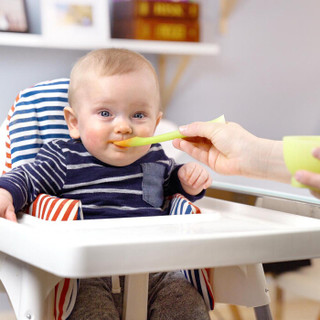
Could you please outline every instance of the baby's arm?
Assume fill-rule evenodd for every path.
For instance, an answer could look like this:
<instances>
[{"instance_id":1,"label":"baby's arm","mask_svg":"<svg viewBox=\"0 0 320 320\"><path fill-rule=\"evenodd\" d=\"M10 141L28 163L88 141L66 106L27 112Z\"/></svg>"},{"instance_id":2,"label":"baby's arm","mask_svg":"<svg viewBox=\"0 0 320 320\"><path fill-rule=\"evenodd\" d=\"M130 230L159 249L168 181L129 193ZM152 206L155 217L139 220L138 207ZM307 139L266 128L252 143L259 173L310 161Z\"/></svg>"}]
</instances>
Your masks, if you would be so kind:
<instances>
[{"instance_id":1,"label":"baby's arm","mask_svg":"<svg viewBox=\"0 0 320 320\"><path fill-rule=\"evenodd\" d=\"M181 183L181 185L185 192L191 195L195 195L199 194L202 190L207 188L211 185L212 181L211 176L205 168L199 164L194 162L189 163L185 164L179 169L178 173L178 177Z\"/></svg>"},{"instance_id":2,"label":"baby's arm","mask_svg":"<svg viewBox=\"0 0 320 320\"><path fill-rule=\"evenodd\" d=\"M17 221L13 204L13 200L11 195L6 189L0 188L0 217L3 218L16 222Z\"/></svg>"}]
</instances>

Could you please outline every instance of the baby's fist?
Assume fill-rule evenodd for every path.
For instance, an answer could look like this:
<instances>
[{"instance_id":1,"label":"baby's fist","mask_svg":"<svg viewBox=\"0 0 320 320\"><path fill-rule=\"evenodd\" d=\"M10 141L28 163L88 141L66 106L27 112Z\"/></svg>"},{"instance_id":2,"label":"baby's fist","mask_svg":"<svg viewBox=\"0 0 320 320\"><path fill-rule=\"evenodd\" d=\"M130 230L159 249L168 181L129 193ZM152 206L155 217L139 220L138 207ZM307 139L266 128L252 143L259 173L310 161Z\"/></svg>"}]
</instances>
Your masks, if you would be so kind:
<instances>
[{"instance_id":1,"label":"baby's fist","mask_svg":"<svg viewBox=\"0 0 320 320\"><path fill-rule=\"evenodd\" d=\"M178 172L178 177L184 190L191 195L195 195L199 194L202 190L207 188L211 185L212 181L211 177L208 171L204 167L197 163L192 162L183 165Z\"/></svg>"}]
</instances>

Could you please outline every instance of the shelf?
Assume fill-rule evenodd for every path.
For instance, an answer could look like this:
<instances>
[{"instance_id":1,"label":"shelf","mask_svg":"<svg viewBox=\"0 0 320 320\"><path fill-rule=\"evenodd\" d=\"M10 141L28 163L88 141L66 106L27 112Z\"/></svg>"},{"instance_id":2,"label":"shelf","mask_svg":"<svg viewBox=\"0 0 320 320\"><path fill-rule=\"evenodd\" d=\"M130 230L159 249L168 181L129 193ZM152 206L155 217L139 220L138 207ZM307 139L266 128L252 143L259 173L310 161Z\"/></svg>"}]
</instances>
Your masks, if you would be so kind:
<instances>
[{"instance_id":1,"label":"shelf","mask_svg":"<svg viewBox=\"0 0 320 320\"><path fill-rule=\"evenodd\" d=\"M157 41L137 40L110 39L111 46L119 47L123 47L137 51L140 51L146 53L170 54L187 55L217 55L220 50L217 44L206 43L184 42Z\"/></svg>"},{"instance_id":2,"label":"shelf","mask_svg":"<svg viewBox=\"0 0 320 320\"><path fill-rule=\"evenodd\" d=\"M106 47L118 47L125 48L145 53L160 54L194 55L215 55L219 53L219 48L218 44L208 43L179 42L161 41L133 40L117 39L111 39L104 41L93 40L81 41L66 39L50 39L38 34L26 34L2 32L0 34L0 46L26 47L35 48L60 49L69 50L89 50Z\"/></svg>"}]
</instances>

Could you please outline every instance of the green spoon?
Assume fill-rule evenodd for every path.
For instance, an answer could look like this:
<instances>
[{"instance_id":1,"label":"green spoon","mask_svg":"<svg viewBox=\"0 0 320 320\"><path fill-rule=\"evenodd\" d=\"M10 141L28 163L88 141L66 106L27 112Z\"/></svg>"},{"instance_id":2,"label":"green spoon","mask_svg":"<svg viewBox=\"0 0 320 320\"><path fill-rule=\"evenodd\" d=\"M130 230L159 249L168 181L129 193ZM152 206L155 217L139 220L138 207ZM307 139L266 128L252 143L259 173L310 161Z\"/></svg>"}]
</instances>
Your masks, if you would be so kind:
<instances>
[{"instance_id":1,"label":"green spoon","mask_svg":"<svg viewBox=\"0 0 320 320\"><path fill-rule=\"evenodd\" d=\"M113 144L123 147L130 147L147 145L172 140L178 138L184 138L187 136L183 136L178 130L156 136L148 137L134 137L126 140L118 141L112 141ZM225 123L225 119L224 115L221 115L221 116L213 120L207 122L216 122Z\"/></svg>"}]
</instances>

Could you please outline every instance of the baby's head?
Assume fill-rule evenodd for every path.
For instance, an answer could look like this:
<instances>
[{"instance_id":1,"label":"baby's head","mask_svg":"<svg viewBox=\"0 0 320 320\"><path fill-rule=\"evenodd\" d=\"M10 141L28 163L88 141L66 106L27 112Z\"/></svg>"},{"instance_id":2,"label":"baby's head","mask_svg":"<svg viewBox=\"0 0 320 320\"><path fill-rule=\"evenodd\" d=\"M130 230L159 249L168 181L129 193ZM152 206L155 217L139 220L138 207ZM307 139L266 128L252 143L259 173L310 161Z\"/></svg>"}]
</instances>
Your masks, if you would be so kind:
<instances>
[{"instance_id":1,"label":"baby's head","mask_svg":"<svg viewBox=\"0 0 320 320\"><path fill-rule=\"evenodd\" d=\"M100 49L89 52L88 54L79 59L72 69L70 76L70 82L68 94L69 103L71 107L75 107L77 104L77 93L79 88L83 88L94 76L94 78L117 75L122 75L141 70L142 69L146 69L150 71L150 77L149 81L154 82L156 87L159 110L160 108L160 94L158 78L155 70L151 63L145 57L138 53L130 50L124 49L108 48L110 49Z\"/></svg>"},{"instance_id":2,"label":"baby's head","mask_svg":"<svg viewBox=\"0 0 320 320\"><path fill-rule=\"evenodd\" d=\"M127 139L136 136L152 136L162 116L160 109L160 94L159 85L156 73L150 62L141 55L133 51L122 49L102 49L90 52L76 63L71 73L69 91L69 107L65 108L65 116L69 129L71 137L75 139L80 139L88 151L97 158L105 163L117 166L124 166L132 163L148 152L150 146L127 148L122 148L110 143L110 141Z\"/></svg>"}]
</instances>

